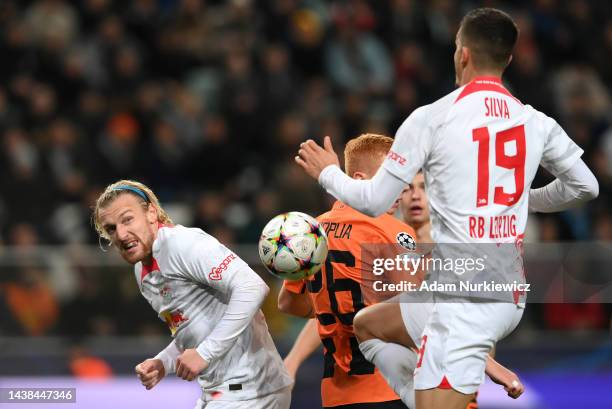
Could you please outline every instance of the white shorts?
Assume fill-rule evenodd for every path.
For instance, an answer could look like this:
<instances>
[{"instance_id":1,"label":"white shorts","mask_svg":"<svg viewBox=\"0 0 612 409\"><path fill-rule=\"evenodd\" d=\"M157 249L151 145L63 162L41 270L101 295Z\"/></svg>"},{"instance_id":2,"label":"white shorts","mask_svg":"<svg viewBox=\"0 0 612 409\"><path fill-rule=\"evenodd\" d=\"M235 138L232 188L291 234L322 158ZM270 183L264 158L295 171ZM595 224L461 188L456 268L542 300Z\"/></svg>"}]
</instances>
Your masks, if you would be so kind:
<instances>
[{"instance_id":1,"label":"white shorts","mask_svg":"<svg viewBox=\"0 0 612 409\"><path fill-rule=\"evenodd\" d=\"M291 402L291 393L292 387L289 386L267 395L253 399L247 400L238 400L234 401L222 400L217 400L203 401L199 398L194 409L277 409L289 409Z\"/></svg>"},{"instance_id":2,"label":"white shorts","mask_svg":"<svg viewBox=\"0 0 612 409\"><path fill-rule=\"evenodd\" d=\"M475 393L484 380L486 357L497 342L514 330L521 319L524 309L512 303L487 303L449 302L436 302L433 306L430 317L423 331L415 375L415 390L422 390L437 388L451 388L465 394Z\"/></svg>"},{"instance_id":3,"label":"white shorts","mask_svg":"<svg viewBox=\"0 0 612 409\"><path fill-rule=\"evenodd\" d=\"M431 296L423 296L423 294L407 293L403 293L399 295L400 309L403 321L408 334L418 348L420 344L423 331L430 317L434 304L433 300Z\"/></svg>"}]
</instances>

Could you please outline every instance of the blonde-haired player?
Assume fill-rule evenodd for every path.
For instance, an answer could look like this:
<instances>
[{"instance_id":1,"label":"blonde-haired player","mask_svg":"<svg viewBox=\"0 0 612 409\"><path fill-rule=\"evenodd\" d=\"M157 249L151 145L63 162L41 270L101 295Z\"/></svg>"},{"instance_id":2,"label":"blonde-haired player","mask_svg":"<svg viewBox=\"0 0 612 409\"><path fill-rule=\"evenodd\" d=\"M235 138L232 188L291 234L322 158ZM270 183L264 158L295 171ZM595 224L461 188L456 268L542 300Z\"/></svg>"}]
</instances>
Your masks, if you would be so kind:
<instances>
[{"instance_id":1,"label":"blonde-haired player","mask_svg":"<svg viewBox=\"0 0 612 409\"><path fill-rule=\"evenodd\" d=\"M235 408L288 409L291 401L290 387L292 383L270 336L260 307L269 290L261 278L241 259L213 237L199 229L174 225L153 192L141 182L122 180L108 186L98 199L93 212L93 219L97 232L114 246L125 261L134 265L135 278L142 294L168 326L174 340L154 358L148 359L135 367L142 384L150 390L167 374L174 372L181 378L190 381L197 379L203 391L195 408Z\"/></svg>"}]
</instances>

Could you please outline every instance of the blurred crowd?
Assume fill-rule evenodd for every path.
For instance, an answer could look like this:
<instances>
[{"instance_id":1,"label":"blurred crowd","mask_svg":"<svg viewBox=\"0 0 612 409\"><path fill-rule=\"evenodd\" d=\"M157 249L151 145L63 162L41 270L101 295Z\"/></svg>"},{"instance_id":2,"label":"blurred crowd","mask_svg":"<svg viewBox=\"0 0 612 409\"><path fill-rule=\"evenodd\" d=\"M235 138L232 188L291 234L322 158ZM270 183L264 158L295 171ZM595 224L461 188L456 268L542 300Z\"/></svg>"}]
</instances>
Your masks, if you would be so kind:
<instances>
[{"instance_id":1,"label":"blurred crowd","mask_svg":"<svg viewBox=\"0 0 612 409\"><path fill-rule=\"evenodd\" d=\"M536 216L527 237L531 241L612 240L612 135L610 101L612 77L612 3L578 0L493 1L411 0L368 1L280 0L79 0L1 0L0 11L0 244L18 246L45 244L99 243L90 223L90 207L103 186L120 178L138 179L151 186L178 222L203 228L228 244L255 243L265 222L281 211L297 210L316 214L328 208L331 200L292 162L298 145L302 140L331 135L338 150L346 140L367 131L393 135L398 126L417 107L440 98L454 88L453 52L456 29L464 12L481 5L503 8L515 18L521 33L513 61L503 80L516 97L555 118L585 151L584 159L600 180L600 198L583 208L551 216ZM552 179L544 172L537 176L536 187ZM84 314L84 308L77 305L70 312ZM87 294L86 278L80 293ZM56 309L44 308L54 318ZM42 304L44 296L34 296Z\"/></svg>"}]
</instances>

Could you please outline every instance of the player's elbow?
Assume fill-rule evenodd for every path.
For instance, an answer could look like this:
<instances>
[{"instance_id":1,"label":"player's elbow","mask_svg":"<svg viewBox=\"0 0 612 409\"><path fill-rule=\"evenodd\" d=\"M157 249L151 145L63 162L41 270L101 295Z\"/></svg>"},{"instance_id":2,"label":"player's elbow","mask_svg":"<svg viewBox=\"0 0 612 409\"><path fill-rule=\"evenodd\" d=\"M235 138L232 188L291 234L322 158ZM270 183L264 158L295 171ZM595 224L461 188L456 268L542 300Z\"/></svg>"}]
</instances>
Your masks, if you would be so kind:
<instances>
[{"instance_id":1,"label":"player's elbow","mask_svg":"<svg viewBox=\"0 0 612 409\"><path fill-rule=\"evenodd\" d=\"M287 314L305 318L312 316L312 306L307 296L303 294L294 294L284 288L280 291L277 304L280 311Z\"/></svg>"},{"instance_id":2,"label":"player's elbow","mask_svg":"<svg viewBox=\"0 0 612 409\"><path fill-rule=\"evenodd\" d=\"M283 291L282 290L279 294L277 302L277 306L279 310L280 311L287 314L290 314L291 305L291 301L287 294Z\"/></svg>"},{"instance_id":3,"label":"player's elbow","mask_svg":"<svg viewBox=\"0 0 612 409\"><path fill-rule=\"evenodd\" d=\"M599 194L599 184L596 177L588 167L580 160L570 171L573 175L572 182L575 193L576 192L575 196L579 202L586 202L597 198Z\"/></svg>"},{"instance_id":4,"label":"player's elbow","mask_svg":"<svg viewBox=\"0 0 612 409\"><path fill-rule=\"evenodd\" d=\"M258 295L260 300L260 304L263 303L263 302L268 295L270 291L270 289L267 284L263 283L261 283L258 287Z\"/></svg>"},{"instance_id":5,"label":"player's elbow","mask_svg":"<svg viewBox=\"0 0 612 409\"><path fill-rule=\"evenodd\" d=\"M371 217L377 217L385 213L388 207L385 208L385 201L378 197L368 201L363 201L361 205L354 207L361 213Z\"/></svg>"},{"instance_id":6,"label":"player's elbow","mask_svg":"<svg viewBox=\"0 0 612 409\"><path fill-rule=\"evenodd\" d=\"M353 322L353 330L355 335L357 339L360 343L370 339L375 338L370 329L371 319L368 309L361 309L355 316Z\"/></svg>"},{"instance_id":7,"label":"player's elbow","mask_svg":"<svg viewBox=\"0 0 612 409\"><path fill-rule=\"evenodd\" d=\"M253 272L255 276L251 276L255 279L246 280L237 284L232 290L242 294L248 294L248 298L253 301L254 305L258 305L258 309L262 305L270 290L268 286L257 274Z\"/></svg>"},{"instance_id":8,"label":"player's elbow","mask_svg":"<svg viewBox=\"0 0 612 409\"><path fill-rule=\"evenodd\" d=\"M599 184L597 180L592 174L590 180L585 184L581 190L581 200L585 201L589 201L594 199L598 197L599 193Z\"/></svg>"}]
</instances>

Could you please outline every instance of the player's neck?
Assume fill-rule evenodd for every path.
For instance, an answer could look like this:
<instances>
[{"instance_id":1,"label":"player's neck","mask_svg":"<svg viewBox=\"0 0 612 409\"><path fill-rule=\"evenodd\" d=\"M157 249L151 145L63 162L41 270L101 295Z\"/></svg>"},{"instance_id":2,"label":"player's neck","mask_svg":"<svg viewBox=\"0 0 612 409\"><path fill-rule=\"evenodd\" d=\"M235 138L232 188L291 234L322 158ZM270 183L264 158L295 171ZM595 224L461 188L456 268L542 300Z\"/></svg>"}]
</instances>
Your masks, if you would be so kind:
<instances>
[{"instance_id":1,"label":"player's neck","mask_svg":"<svg viewBox=\"0 0 612 409\"><path fill-rule=\"evenodd\" d=\"M431 224L430 222L426 222L421 224L413 225L413 227L415 230L417 236L416 239L417 243L432 243L433 241L431 237Z\"/></svg>"},{"instance_id":2,"label":"player's neck","mask_svg":"<svg viewBox=\"0 0 612 409\"><path fill-rule=\"evenodd\" d=\"M462 73L462 77L460 82L460 86L465 85L477 78L482 77L491 77L496 78L501 82L502 72L495 70L490 70L476 69L473 67L467 66Z\"/></svg>"},{"instance_id":3,"label":"player's neck","mask_svg":"<svg viewBox=\"0 0 612 409\"><path fill-rule=\"evenodd\" d=\"M153 244L157 238L158 237L159 229L164 226L162 223L158 222L152 226L152 231L151 231L153 239L152 242L151 246L153 246ZM153 261L153 256L152 247L151 250L142 260L143 265L147 265L148 266L152 265Z\"/></svg>"},{"instance_id":4,"label":"player's neck","mask_svg":"<svg viewBox=\"0 0 612 409\"><path fill-rule=\"evenodd\" d=\"M147 266L151 266L153 263L153 257L152 253L148 255L141 260L143 265Z\"/></svg>"}]
</instances>

